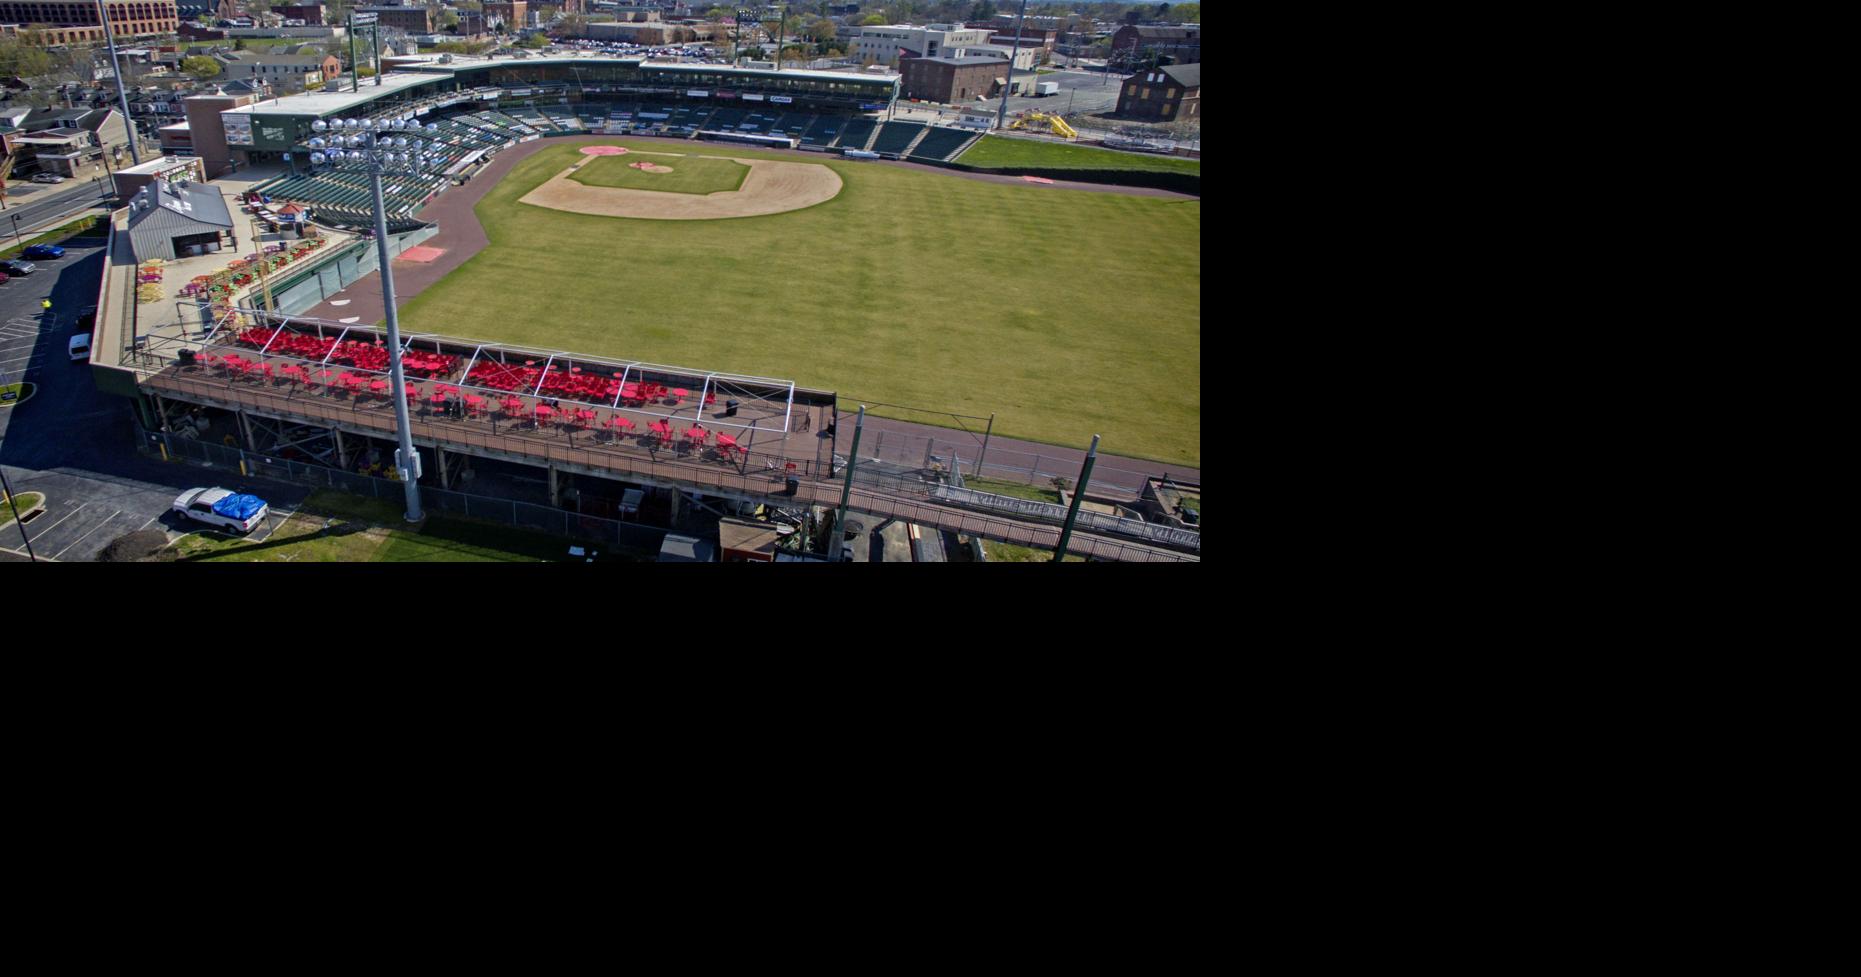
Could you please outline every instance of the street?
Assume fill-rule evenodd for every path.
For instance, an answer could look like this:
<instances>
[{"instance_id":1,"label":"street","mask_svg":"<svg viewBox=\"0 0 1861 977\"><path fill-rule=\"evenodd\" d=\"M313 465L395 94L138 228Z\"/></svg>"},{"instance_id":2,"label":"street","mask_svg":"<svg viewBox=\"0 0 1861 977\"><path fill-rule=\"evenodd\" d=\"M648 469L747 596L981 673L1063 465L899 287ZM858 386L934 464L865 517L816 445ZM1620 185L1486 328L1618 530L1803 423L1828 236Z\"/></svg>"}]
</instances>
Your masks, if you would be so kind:
<instances>
[{"instance_id":1,"label":"street","mask_svg":"<svg viewBox=\"0 0 1861 977\"><path fill-rule=\"evenodd\" d=\"M10 243L17 233L23 236L39 225L57 223L62 218L97 205L113 196L113 188L106 180L70 179L64 183L52 185L8 182L5 194L6 209L0 213L0 231Z\"/></svg>"}]
</instances>

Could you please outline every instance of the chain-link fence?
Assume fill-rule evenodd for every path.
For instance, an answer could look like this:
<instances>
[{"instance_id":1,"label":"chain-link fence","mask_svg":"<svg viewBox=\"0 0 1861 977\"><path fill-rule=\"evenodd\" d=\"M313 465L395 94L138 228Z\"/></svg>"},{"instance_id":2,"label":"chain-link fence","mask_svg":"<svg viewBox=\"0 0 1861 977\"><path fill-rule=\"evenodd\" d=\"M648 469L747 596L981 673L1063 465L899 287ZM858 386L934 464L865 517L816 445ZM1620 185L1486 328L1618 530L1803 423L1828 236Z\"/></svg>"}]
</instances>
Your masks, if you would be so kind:
<instances>
[{"instance_id":1,"label":"chain-link fence","mask_svg":"<svg viewBox=\"0 0 1861 977\"><path fill-rule=\"evenodd\" d=\"M619 546L645 552L656 552L668 530L519 501L486 497L423 485L419 495L427 510L599 544ZM270 457L223 444L192 440L164 433L142 431L141 443L146 451L159 454L164 448L168 457L273 480L335 490L400 505L405 499L404 484L385 478L367 476L311 464Z\"/></svg>"}]
</instances>

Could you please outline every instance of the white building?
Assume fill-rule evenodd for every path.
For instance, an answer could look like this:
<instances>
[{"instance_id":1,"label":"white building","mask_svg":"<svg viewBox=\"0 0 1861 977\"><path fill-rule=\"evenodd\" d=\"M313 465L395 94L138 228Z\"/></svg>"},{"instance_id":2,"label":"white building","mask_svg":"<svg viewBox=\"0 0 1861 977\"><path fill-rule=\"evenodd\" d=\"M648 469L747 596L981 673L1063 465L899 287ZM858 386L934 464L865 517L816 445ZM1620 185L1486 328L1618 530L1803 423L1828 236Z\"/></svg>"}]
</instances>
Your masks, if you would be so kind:
<instances>
[{"instance_id":1,"label":"white building","mask_svg":"<svg viewBox=\"0 0 1861 977\"><path fill-rule=\"evenodd\" d=\"M979 44L962 49L957 56L993 57L1008 61L1012 54L1013 68L1022 71L1033 71L1043 51L1038 46L1016 48L1011 45Z\"/></svg>"},{"instance_id":2,"label":"white building","mask_svg":"<svg viewBox=\"0 0 1861 977\"><path fill-rule=\"evenodd\" d=\"M918 57L933 57L954 56L954 50L986 44L993 32L987 29L973 29L950 25L931 25L924 27L905 25L869 26L861 28L854 54L862 60L869 58L886 65L896 64L901 48Z\"/></svg>"}]
</instances>

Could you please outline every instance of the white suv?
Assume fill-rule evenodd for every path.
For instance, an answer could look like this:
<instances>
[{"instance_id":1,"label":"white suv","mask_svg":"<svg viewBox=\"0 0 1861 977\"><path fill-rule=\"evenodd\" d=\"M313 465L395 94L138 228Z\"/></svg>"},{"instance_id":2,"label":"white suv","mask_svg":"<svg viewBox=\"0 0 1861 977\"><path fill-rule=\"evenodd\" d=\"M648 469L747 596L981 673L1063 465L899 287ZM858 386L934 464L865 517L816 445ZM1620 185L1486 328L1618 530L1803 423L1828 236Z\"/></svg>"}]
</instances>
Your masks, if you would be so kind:
<instances>
[{"instance_id":1,"label":"white suv","mask_svg":"<svg viewBox=\"0 0 1861 977\"><path fill-rule=\"evenodd\" d=\"M66 178L57 174L47 173L41 173L31 177L31 182L43 184L55 184L64 182Z\"/></svg>"}]
</instances>

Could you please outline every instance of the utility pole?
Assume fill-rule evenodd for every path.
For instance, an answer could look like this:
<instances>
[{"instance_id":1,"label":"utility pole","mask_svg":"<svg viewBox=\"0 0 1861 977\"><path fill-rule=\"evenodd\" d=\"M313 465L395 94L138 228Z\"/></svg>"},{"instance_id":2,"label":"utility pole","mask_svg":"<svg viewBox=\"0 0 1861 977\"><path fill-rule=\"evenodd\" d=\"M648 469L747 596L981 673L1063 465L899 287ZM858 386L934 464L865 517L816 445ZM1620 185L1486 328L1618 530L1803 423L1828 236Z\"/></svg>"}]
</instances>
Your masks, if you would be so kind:
<instances>
[{"instance_id":1,"label":"utility pole","mask_svg":"<svg viewBox=\"0 0 1861 977\"><path fill-rule=\"evenodd\" d=\"M1001 105L998 114L996 129L1001 130L1005 122L1009 94L1012 90L1014 78L1014 53L1018 51L1022 40L1027 0L1022 0L1019 14L1017 18L1015 43L1009 59Z\"/></svg>"},{"instance_id":2,"label":"utility pole","mask_svg":"<svg viewBox=\"0 0 1861 977\"><path fill-rule=\"evenodd\" d=\"M845 531L844 527L854 472L857 462L857 452L862 432L865 406L861 405L859 409L854 438L849 456L843 489L843 494L833 524L833 535L829 543L828 554L830 562L838 562L843 547Z\"/></svg>"},{"instance_id":3,"label":"utility pole","mask_svg":"<svg viewBox=\"0 0 1861 977\"><path fill-rule=\"evenodd\" d=\"M1077 483L1074 488L1074 497L1069 508L1052 562L1063 562L1067 548L1096 457L1100 436L1094 435Z\"/></svg>"}]
</instances>

